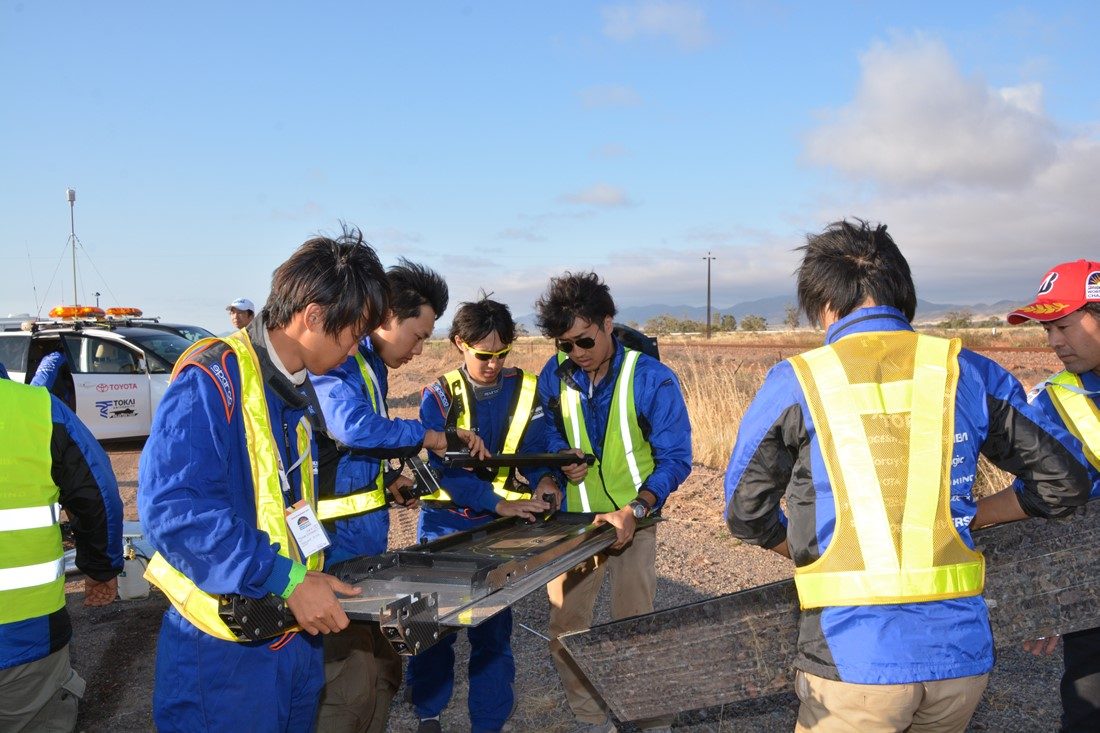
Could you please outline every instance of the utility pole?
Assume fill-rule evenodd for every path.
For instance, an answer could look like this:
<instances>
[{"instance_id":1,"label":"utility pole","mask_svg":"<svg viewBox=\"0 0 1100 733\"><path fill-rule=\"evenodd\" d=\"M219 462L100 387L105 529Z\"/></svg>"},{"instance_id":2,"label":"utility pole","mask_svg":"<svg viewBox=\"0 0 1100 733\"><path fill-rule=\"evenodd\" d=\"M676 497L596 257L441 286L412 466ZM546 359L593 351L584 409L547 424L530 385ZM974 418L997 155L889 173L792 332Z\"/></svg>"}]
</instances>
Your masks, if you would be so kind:
<instances>
[{"instance_id":1,"label":"utility pole","mask_svg":"<svg viewBox=\"0 0 1100 733\"><path fill-rule=\"evenodd\" d=\"M712 256L709 250L707 254L703 259L707 261L707 287L706 310L706 338L710 340L711 334L711 261L718 259Z\"/></svg>"},{"instance_id":2,"label":"utility pole","mask_svg":"<svg viewBox=\"0 0 1100 733\"><path fill-rule=\"evenodd\" d=\"M71 227L70 242L72 246L73 291L74 295L73 300L73 306L78 305L77 290L76 250L75 224L74 215L74 207L76 196L74 188L67 188L67 199L70 205L70 217Z\"/></svg>"}]
</instances>

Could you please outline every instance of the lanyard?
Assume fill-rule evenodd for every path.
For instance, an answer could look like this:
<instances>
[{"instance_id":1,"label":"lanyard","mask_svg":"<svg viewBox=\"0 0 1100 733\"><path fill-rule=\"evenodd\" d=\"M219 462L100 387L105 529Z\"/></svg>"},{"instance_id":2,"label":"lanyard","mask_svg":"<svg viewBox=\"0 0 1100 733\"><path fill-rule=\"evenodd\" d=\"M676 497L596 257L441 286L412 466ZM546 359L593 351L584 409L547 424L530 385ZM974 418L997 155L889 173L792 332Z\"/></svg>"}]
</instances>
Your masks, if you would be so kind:
<instances>
[{"instance_id":1,"label":"lanyard","mask_svg":"<svg viewBox=\"0 0 1100 733\"><path fill-rule=\"evenodd\" d=\"M1081 395L1088 396L1093 396L1100 395L1100 390L1089 390L1085 388L1070 384L1056 383L1050 380L1044 380L1032 388L1027 394L1027 399L1029 403L1033 402L1043 390L1047 389L1051 386L1057 386L1068 391Z\"/></svg>"},{"instance_id":2,"label":"lanyard","mask_svg":"<svg viewBox=\"0 0 1100 733\"><path fill-rule=\"evenodd\" d=\"M307 454L301 454L298 458L289 468L284 470L283 465L283 460L281 456L277 454L279 480L284 495L289 499L291 496L291 486L289 480L289 474L301 465ZM290 454L289 426L284 422L283 425L284 447L288 455Z\"/></svg>"}]
</instances>

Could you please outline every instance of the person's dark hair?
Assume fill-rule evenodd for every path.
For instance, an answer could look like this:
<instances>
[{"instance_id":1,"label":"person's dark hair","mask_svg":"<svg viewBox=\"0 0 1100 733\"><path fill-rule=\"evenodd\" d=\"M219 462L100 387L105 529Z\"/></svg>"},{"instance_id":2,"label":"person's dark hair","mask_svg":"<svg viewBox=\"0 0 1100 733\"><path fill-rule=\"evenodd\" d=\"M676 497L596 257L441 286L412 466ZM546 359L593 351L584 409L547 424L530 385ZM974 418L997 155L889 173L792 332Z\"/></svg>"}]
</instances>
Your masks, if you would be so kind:
<instances>
[{"instance_id":1,"label":"person's dark hair","mask_svg":"<svg viewBox=\"0 0 1100 733\"><path fill-rule=\"evenodd\" d=\"M829 308L840 318L850 314L869 298L879 305L892 306L900 310L910 322L915 315L916 293L908 263L882 223L872 228L865 220L832 222L821 234L807 236L807 244L797 249L804 252L802 263L796 270L798 305L812 325L819 325L824 309Z\"/></svg>"},{"instance_id":2,"label":"person's dark hair","mask_svg":"<svg viewBox=\"0 0 1100 733\"><path fill-rule=\"evenodd\" d=\"M390 293L390 311L399 321L418 317L421 306L427 304L434 312L437 320L447 308L449 297L448 287L443 277L433 270L421 264L412 262L400 257L398 265L390 267L387 271Z\"/></svg>"},{"instance_id":3,"label":"person's dark hair","mask_svg":"<svg viewBox=\"0 0 1100 733\"><path fill-rule=\"evenodd\" d=\"M336 239L317 235L304 243L273 273L270 295L261 311L265 327L273 329L286 327L294 315L303 310L312 302L324 307L323 331L333 336L352 325L361 336L381 325L389 304L386 274L375 252L364 240L359 229L344 227Z\"/></svg>"},{"instance_id":4,"label":"person's dark hair","mask_svg":"<svg viewBox=\"0 0 1100 733\"><path fill-rule=\"evenodd\" d=\"M453 317L449 337L452 342L457 338L468 344L475 344L487 337L491 332L496 332L505 345L513 343L515 336L515 326L508 305L484 297L478 301L462 303Z\"/></svg>"},{"instance_id":5,"label":"person's dark hair","mask_svg":"<svg viewBox=\"0 0 1100 733\"><path fill-rule=\"evenodd\" d=\"M547 289L535 304L537 315L536 324L545 337L557 338L570 329L577 317L589 322L599 324L601 328L605 317L615 315L617 311L608 286L593 272L567 273L551 279Z\"/></svg>"},{"instance_id":6,"label":"person's dark hair","mask_svg":"<svg viewBox=\"0 0 1100 733\"><path fill-rule=\"evenodd\" d=\"M1100 321L1100 302L1088 302L1080 309L1089 314L1098 321Z\"/></svg>"}]
</instances>

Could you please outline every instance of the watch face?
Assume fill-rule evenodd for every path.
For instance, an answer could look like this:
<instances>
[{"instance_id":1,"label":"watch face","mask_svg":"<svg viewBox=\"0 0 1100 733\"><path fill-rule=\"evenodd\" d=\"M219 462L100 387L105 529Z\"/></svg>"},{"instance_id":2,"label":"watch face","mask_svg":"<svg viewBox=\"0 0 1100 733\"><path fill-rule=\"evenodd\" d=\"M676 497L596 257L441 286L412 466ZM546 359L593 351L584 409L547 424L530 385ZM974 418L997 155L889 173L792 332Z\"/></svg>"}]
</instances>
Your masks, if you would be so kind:
<instances>
[{"instance_id":1,"label":"watch face","mask_svg":"<svg viewBox=\"0 0 1100 733\"><path fill-rule=\"evenodd\" d=\"M647 512L645 506L639 503L631 503L633 514L636 519L640 519L645 518Z\"/></svg>"}]
</instances>

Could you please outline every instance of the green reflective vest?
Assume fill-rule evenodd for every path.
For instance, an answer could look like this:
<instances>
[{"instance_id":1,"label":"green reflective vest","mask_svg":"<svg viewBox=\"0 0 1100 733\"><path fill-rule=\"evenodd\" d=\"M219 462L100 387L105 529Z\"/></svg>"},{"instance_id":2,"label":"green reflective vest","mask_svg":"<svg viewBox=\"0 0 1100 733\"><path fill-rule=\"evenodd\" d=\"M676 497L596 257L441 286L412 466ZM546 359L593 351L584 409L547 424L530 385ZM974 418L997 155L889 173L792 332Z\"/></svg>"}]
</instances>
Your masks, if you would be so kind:
<instances>
[{"instance_id":1,"label":"green reflective vest","mask_svg":"<svg viewBox=\"0 0 1100 733\"><path fill-rule=\"evenodd\" d=\"M256 527L267 534L271 543L279 543L278 554L297 562L304 562L308 570L319 571L323 566L323 552L318 551L303 560L287 526L280 474L283 468L271 424L259 362L246 331L243 329L227 337L204 339L196 343L179 357L172 377L185 365L190 355L219 341L228 345L237 356L241 379L240 404L252 477L256 510ZM144 577L162 590L181 615L205 633L229 641L248 641L236 636L218 615L219 599L201 589L190 579L174 567L158 551L149 563ZM310 459L312 434L308 420L303 416L297 427L297 448L300 456L306 456L300 465L302 499L315 505L312 465ZM300 630L299 626L287 627L286 632Z\"/></svg>"},{"instance_id":2,"label":"green reflective vest","mask_svg":"<svg viewBox=\"0 0 1100 733\"><path fill-rule=\"evenodd\" d=\"M578 483L569 482L565 491L569 509L573 512L608 512L621 508L637 497L638 492L655 467L652 449L644 437L639 423L634 400L634 376L640 352L624 348L624 355L617 374L603 441L602 453L588 470L585 479ZM560 384L560 411L566 439L571 448L579 448L587 454L594 454L585 423L580 393L562 380ZM568 357L558 354L559 365Z\"/></svg>"},{"instance_id":3,"label":"green reflective vest","mask_svg":"<svg viewBox=\"0 0 1100 733\"><path fill-rule=\"evenodd\" d=\"M385 461L380 460L377 477L372 487L337 496L320 498L318 502L318 518L322 521L330 521L364 513L386 506L387 502L384 487ZM356 350L355 357L374 413L380 412L375 376L360 352Z\"/></svg>"},{"instance_id":4,"label":"green reflective vest","mask_svg":"<svg viewBox=\"0 0 1100 733\"><path fill-rule=\"evenodd\" d=\"M1100 471L1100 427L1100 414L1095 403L1086 393L1087 392L1079 375L1064 371L1048 380L1048 395L1066 427L1082 444L1084 456L1094 469Z\"/></svg>"},{"instance_id":5,"label":"green reflective vest","mask_svg":"<svg viewBox=\"0 0 1100 733\"><path fill-rule=\"evenodd\" d=\"M515 394L511 407L505 439L500 452L504 454L514 454L518 451L535 407L537 396L537 375L517 370L521 378L521 383ZM443 375L439 380L451 397L451 406L448 412L448 424L452 423L459 429L474 430L476 425L475 412L475 400L470 396L471 388L462 370L453 370ZM531 493L512 490L515 468L499 467L492 480L493 492L504 500L510 501L530 499ZM450 496L443 489L422 498L426 501L450 502Z\"/></svg>"},{"instance_id":6,"label":"green reflective vest","mask_svg":"<svg viewBox=\"0 0 1100 733\"><path fill-rule=\"evenodd\" d=\"M4 442L0 474L3 478L0 487L0 623L9 623L47 615L64 606L64 556L59 521L59 487L53 483L51 444L53 425L50 395L47 389L22 385L6 379L0 379L0 437Z\"/></svg>"}]
</instances>

